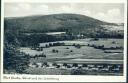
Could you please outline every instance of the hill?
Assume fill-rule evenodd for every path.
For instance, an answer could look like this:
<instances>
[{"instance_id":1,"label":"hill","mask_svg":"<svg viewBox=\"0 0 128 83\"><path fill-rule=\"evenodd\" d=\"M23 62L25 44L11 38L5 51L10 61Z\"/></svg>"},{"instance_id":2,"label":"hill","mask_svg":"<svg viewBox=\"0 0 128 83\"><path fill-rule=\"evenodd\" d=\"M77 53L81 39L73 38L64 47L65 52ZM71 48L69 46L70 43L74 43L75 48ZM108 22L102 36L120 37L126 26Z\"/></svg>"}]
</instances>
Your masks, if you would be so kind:
<instances>
[{"instance_id":1,"label":"hill","mask_svg":"<svg viewBox=\"0 0 128 83\"><path fill-rule=\"evenodd\" d=\"M79 37L80 38L94 37L95 38L123 38L123 31L121 30L113 29L115 26L118 27L118 25L113 23L109 23L98 20L87 16L76 14L53 14L51 15L46 15L40 16L42 15L32 16L21 17L9 18L5 18L4 22L5 36L5 41L15 43L13 42L18 43L18 42L24 44L26 43L26 45L31 43L32 44L36 43L43 42L66 40L70 40L78 38L81 34L82 37ZM67 33L65 35L56 37L56 36L45 34L50 32L63 32ZM28 34L30 35L25 35ZM27 42L24 42L25 41Z\"/></svg>"},{"instance_id":2,"label":"hill","mask_svg":"<svg viewBox=\"0 0 128 83\"><path fill-rule=\"evenodd\" d=\"M100 25L112 24L110 23L103 22L101 21L87 16L76 14L52 14L54 15L35 16L22 17L10 18L5 18L5 30L7 29L12 30L16 30L24 32L47 32L62 31L66 31L79 32L83 31L81 32L86 32L87 29L92 29L92 30L97 28L98 29L103 28Z\"/></svg>"}]
</instances>

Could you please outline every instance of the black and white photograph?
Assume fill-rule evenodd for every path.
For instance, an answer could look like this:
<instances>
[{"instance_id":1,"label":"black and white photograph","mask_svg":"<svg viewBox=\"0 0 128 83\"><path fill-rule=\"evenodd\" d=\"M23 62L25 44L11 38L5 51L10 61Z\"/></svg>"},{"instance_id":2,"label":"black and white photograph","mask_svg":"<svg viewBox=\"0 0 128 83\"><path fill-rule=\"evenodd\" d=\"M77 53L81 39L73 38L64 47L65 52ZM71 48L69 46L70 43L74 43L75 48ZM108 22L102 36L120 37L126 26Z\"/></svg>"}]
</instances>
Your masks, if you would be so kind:
<instances>
[{"instance_id":1,"label":"black and white photograph","mask_svg":"<svg viewBox=\"0 0 128 83\"><path fill-rule=\"evenodd\" d=\"M126 60L125 49L124 51L125 45L124 46L125 37L125 8L125 3L81 3L83 2L75 3L68 2L60 3L41 3L15 2L11 3L7 2L4 3L3 36L3 74L12 75L51 75L80 76L87 76L85 75L94 76L124 76L125 68L124 61Z\"/></svg>"}]
</instances>

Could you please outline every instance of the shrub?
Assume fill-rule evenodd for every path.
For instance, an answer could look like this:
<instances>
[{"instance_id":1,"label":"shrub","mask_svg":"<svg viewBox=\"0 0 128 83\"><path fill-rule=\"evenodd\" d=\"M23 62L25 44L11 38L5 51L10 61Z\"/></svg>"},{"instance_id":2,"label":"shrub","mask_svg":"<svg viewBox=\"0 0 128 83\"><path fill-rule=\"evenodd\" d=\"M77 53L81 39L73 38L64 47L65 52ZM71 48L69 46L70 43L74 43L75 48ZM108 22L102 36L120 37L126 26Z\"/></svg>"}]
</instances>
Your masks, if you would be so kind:
<instances>
[{"instance_id":1,"label":"shrub","mask_svg":"<svg viewBox=\"0 0 128 83\"><path fill-rule=\"evenodd\" d=\"M57 63L54 63L51 65L56 66L57 66Z\"/></svg>"},{"instance_id":2,"label":"shrub","mask_svg":"<svg viewBox=\"0 0 128 83\"><path fill-rule=\"evenodd\" d=\"M74 47L79 48L81 48L81 46L82 45L78 44Z\"/></svg>"},{"instance_id":3,"label":"shrub","mask_svg":"<svg viewBox=\"0 0 128 83\"><path fill-rule=\"evenodd\" d=\"M67 63L63 63L63 66L67 66Z\"/></svg>"},{"instance_id":4,"label":"shrub","mask_svg":"<svg viewBox=\"0 0 128 83\"><path fill-rule=\"evenodd\" d=\"M53 46L53 44L51 43L49 43L49 46Z\"/></svg>"},{"instance_id":5,"label":"shrub","mask_svg":"<svg viewBox=\"0 0 128 83\"><path fill-rule=\"evenodd\" d=\"M71 66L69 65L67 65L67 68L71 68Z\"/></svg>"},{"instance_id":6,"label":"shrub","mask_svg":"<svg viewBox=\"0 0 128 83\"><path fill-rule=\"evenodd\" d=\"M87 67L87 64L84 64L81 66L86 67Z\"/></svg>"},{"instance_id":7,"label":"shrub","mask_svg":"<svg viewBox=\"0 0 128 83\"><path fill-rule=\"evenodd\" d=\"M78 67L78 64L77 63L73 63L72 67L73 66L74 67Z\"/></svg>"},{"instance_id":8,"label":"shrub","mask_svg":"<svg viewBox=\"0 0 128 83\"><path fill-rule=\"evenodd\" d=\"M52 52L54 53L58 53L60 51L53 49Z\"/></svg>"},{"instance_id":9,"label":"shrub","mask_svg":"<svg viewBox=\"0 0 128 83\"><path fill-rule=\"evenodd\" d=\"M49 64L46 62L42 63L46 66Z\"/></svg>"},{"instance_id":10,"label":"shrub","mask_svg":"<svg viewBox=\"0 0 128 83\"><path fill-rule=\"evenodd\" d=\"M70 49L68 47L65 49Z\"/></svg>"},{"instance_id":11,"label":"shrub","mask_svg":"<svg viewBox=\"0 0 128 83\"><path fill-rule=\"evenodd\" d=\"M56 65L56 68L60 68L60 65Z\"/></svg>"},{"instance_id":12,"label":"shrub","mask_svg":"<svg viewBox=\"0 0 128 83\"><path fill-rule=\"evenodd\" d=\"M72 70L71 71L71 75L81 75L85 73L81 71L83 70L78 69L74 69Z\"/></svg>"},{"instance_id":13,"label":"shrub","mask_svg":"<svg viewBox=\"0 0 128 83\"><path fill-rule=\"evenodd\" d=\"M73 50L70 50L70 52L73 52Z\"/></svg>"},{"instance_id":14,"label":"shrub","mask_svg":"<svg viewBox=\"0 0 128 83\"><path fill-rule=\"evenodd\" d=\"M51 51L54 53L57 51L54 49Z\"/></svg>"}]
</instances>

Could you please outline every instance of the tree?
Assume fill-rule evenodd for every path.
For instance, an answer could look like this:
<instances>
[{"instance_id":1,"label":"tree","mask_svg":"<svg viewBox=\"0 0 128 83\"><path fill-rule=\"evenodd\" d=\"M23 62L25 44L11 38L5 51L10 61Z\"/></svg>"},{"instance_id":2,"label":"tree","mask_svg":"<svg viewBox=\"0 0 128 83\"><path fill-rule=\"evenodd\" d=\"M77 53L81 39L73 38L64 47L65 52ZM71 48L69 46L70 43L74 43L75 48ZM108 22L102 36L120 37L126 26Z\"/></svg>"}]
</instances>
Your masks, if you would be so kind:
<instances>
[{"instance_id":1,"label":"tree","mask_svg":"<svg viewBox=\"0 0 128 83\"><path fill-rule=\"evenodd\" d=\"M56 66L57 66L57 63L54 63L51 65Z\"/></svg>"},{"instance_id":2,"label":"tree","mask_svg":"<svg viewBox=\"0 0 128 83\"><path fill-rule=\"evenodd\" d=\"M73 52L73 50L70 50L70 52Z\"/></svg>"},{"instance_id":3,"label":"tree","mask_svg":"<svg viewBox=\"0 0 128 83\"><path fill-rule=\"evenodd\" d=\"M51 51L54 53L57 51L54 49Z\"/></svg>"},{"instance_id":4,"label":"tree","mask_svg":"<svg viewBox=\"0 0 128 83\"><path fill-rule=\"evenodd\" d=\"M69 47L65 48L68 49L69 49Z\"/></svg>"},{"instance_id":5,"label":"tree","mask_svg":"<svg viewBox=\"0 0 128 83\"><path fill-rule=\"evenodd\" d=\"M60 65L56 65L56 68L60 68Z\"/></svg>"},{"instance_id":6,"label":"tree","mask_svg":"<svg viewBox=\"0 0 128 83\"><path fill-rule=\"evenodd\" d=\"M71 66L69 65L67 65L67 68L71 68Z\"/></svg>"},{"instance_id":7,"label":"tree","mask_svg":"<svg viewBox=\"0 0 128 83\"><path fill-rule=\"evenodd\" d=\"M67 66L67 63L63 63L63 66Z\"/></svg>"},{"instance_id":8,"label":"tree","mask_svg":"<svg viewBox=\"0 0 128 83\"><path fill-rule=\"evenodd\" d=\"M43 51L43 47L40 47L40 51Z\"/></svg>"},{"instance_id":9,"label":"tree","mask_svg":"<svg viewBox=\"0 0 128 83\"><path fill-rule=\"evenodd\" d=\"M72 46L76 46L76 44L74 42Z\"/></svg>"},{"instance_id":10,"label":"tree","mask_svg":"<svg viewBox=\"0 0 128 83\"><path fill-rule=\"evenodd\" d=\"M11 71L11 70L15 70L17 74L18 73L25 73L25 71L24 71L28 66L30 57L28 55L22 54L21 55L23 56L19 56L20 54L20 53L16 48L18 47L12 44L7 44L9 43L5 41L4 48L4 69Z\"/></svg>"},{"instance_id":11,"label":"tree","mask_svg":"<svg viewBox=\"0 0 128 83\"><path fill-rule=\"evenodd\" d=\"M83 72L79 69L72 69L71 71L71 75L82 75L86 73L87 72Z\"/></svg>"},{"instance_id":12,"label":"tree","mask_svg":"<svg viewBox=\"0 0 128 83\"><path fill-rule=\"evenodd\" d=\"M46 62L42 63L46 66L49 64Z\"/></svg>"},{"instance_id":13,"label":"tree","mask_svg":"<svg viewBox=\"0 0 128 83\"><path fill-rule=\"evenodd\" d=\"M87 67L87 64L84 64L81 66L86 67Z\"/></svg>"},{"instance_id":14,"label":"tree","mask_svg":"<svg viewBox=\"0 0 128 83\"><path fill-rule=\"evenodd\" d=\"M74 46L77 48L81 48L81 46L82 45L78 44Z\"/></svg>"},{"instance_id":15,"label":"tree","mask_svg":"<svg viewBox=\"0 0 128 83\"><path fill-rule=\"evenodd\" d=\"M82 69L81 65L80 67L79 65L78 69Z\"/></svg>"},{"instance_id":16,"label":"tree","mask_svg":"<svg viewBox=\"0 0 128 83\"><path fill-rule=\"evenodd\" d=\"M41 64L41 67L45 66L43 65L45 64Z\"/></svg>"},{"instance_id":17,"label":"tree","mask_svg":"<svg viewBox=\"0 0 128 83\"><path fill-rule=\"evenodd\" d=\"M49 47L47 43L45 46L47 49Z\"/></svg>"},{"instance_id":18,"label":"tree","mask_svg":"<svg viewBox=\"0 0 128 83\"><path fill-rule=\"evenodd\" d=\"M60 51L56 50L56 54L57 53Z\"/></svg>"},{"instance_id":19,"label":"tree","mask_svg":"<svg viewBox=\"0 0 128 83\"><path fill-rule=\"evenodd\" d=\"M49 43L49 46L53 46L53 44L51 43Z\"/></svg>"},{"instance_id":20,"label":"tree","mask_svg":"<svg viewBox=\"0 0 128 83\"><path fill-rule=\"evenodd\" d=\"M46 55L42 53L42 54L37 57L46 57Z\"/></svg>"},{"instance_id":21,"label":"tree","mask_svg":"<svg viewBox=\"0 0 128 83\"><path fill-rule=\"evenodd\" d=\"M78 64L77 63L73 63L72 67L73 66L74 67L78 67Z\"/></svg>"},{"instance_id":22,"label":"tree","mask_svg":"<svg viewBox=\"0 0 128 83\"><path fill-rule=\"evenodd\" d=\"M38 64L35 65L37 69L39 66Z\"/></svg>"}]
</instances>

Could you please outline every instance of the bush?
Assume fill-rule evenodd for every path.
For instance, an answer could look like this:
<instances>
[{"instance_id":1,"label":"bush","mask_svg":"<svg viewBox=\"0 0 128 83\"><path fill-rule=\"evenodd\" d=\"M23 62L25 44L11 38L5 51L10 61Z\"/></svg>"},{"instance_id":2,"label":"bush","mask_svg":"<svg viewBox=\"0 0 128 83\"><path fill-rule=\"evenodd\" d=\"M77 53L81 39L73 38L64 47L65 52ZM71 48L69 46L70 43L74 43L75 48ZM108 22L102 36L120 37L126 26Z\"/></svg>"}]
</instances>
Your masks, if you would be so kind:
<instances>
[{"instance_id":1,"label":"bush","mask_svg":"<svg viewBox=\"0 0 128 83\"><path fill-rule=\"evenodd\" d=\"M78 69L74 69L72 70L71 71L71 75L81 75L85 73L81 71L83 70Z\"/></svg>"},{"instance_id":2,"label":"bush","mask_svg":"<svg viewBox=\"0 0 128 83\"><path fill-rule=\"evenodd\" d=\"M68 47L65 49L70 49Z\"/></svg>"},{"instance_id":3,"label":"bush","mask_svg":"<svg viewBox=\"0 0 128 83\"><path fill-rule=\"evenodd\" d=\"M51 43L49 43L49 46L53 46L53 44Z\"/></svg>"},{"instance_id":4,"label":"bush","mask_svg":"<svg viewBox=\"0 0 128 83\"><path fill-rule=\"evenodd\" d=\"M56 65L56 68L60 68L60 65Z\"/></svg>"},{"instance_id":5,"label":"bush","mask_svg":"<svg viewBox=\"0 0 128 83\"><path fill-rule=\"evenodd\" d=\"M87 67L87 64L83 64L82 67Z\"/></svg>"},{"instance_id":6,"label":"bush","mask_svg":"<svg viewBox=\"0 0 128 83\"><path fill-rule=\"evenodd\" d=\"M63 66L67 66L67 63L63 63Z\"/></svg>"},{"instance_id":7,"label":"bush","mask_svg":"<svg viewBox=\"0 0 128 83\"><path fill-rule=\"evenodd\" d=\"M81 46L82 45L78 44L74 46L77 48L81 48Z\"/></svg>"},{"instance_id":8,"label":"bush","mask_svg":"<svg viewBox=\"0 0 128 83\"><path fill-rule=\"evenodd\" d=\"M54 53L57 51L54 49L51 51Z\"/></svg>"},{"instance_id":9,"label":"bush","mask_svg":"<svg viewBox=\"0 0 128 83\"><path fill-rule=\"evenodd\" d=\"M69 65L67 65L67 68L71 68L71 66Z\"/></svg>"},{"instance_id":10,"label":"bush","mask_svg":"<svg viewBox=\"0 0 128 83\"><path fill-rule=\"evenodd\" d=\"M49 64L46 62L42 63L46 66Z\"/></svg>"},{"instance_id":11,"label":"bush","mask_svg":"<svg viewBox=\"0 0 128 83\"><path fill-rule=\"evenodd\" d=\"M70 52L73 52L73 50L70 50Z\"/></svg>"},{"instance_id":12,"label":"bush","mask_svg":"<svg viewBox=\"0 0 128 83\"><path fill-rule=\"evenodd\" d=\"M57 63L54 63L51 65L56 66L57 66Z\"/></svg>"},{"instance_id":13,"label":"bush","mask_svg":"<svg viewBox=\"0 0 128 83\"><path fill-rule=\"evenodd\" d=\"M47 44L44 46L47 48L50 46Z\"/></svg>"},{"instance_id":14,"label":"bush","mask_svg":"<svg viewBox=\"0 0 128 83\"><path fill-rule=\"evenodd\" d=\"M58 53L60 51L53 49L52 52L54 53Z\"/></svg>"},{"instance_id":15,"label":"bush","mask_svg":"<svg viewBox=\"0 0 128 83\"><path fill-rule=\"evenodd\" d=\"M73 66L74 67L78 67L78 64L77 63L73 63L72 67Z\"/></svg>"}]
</instances>

